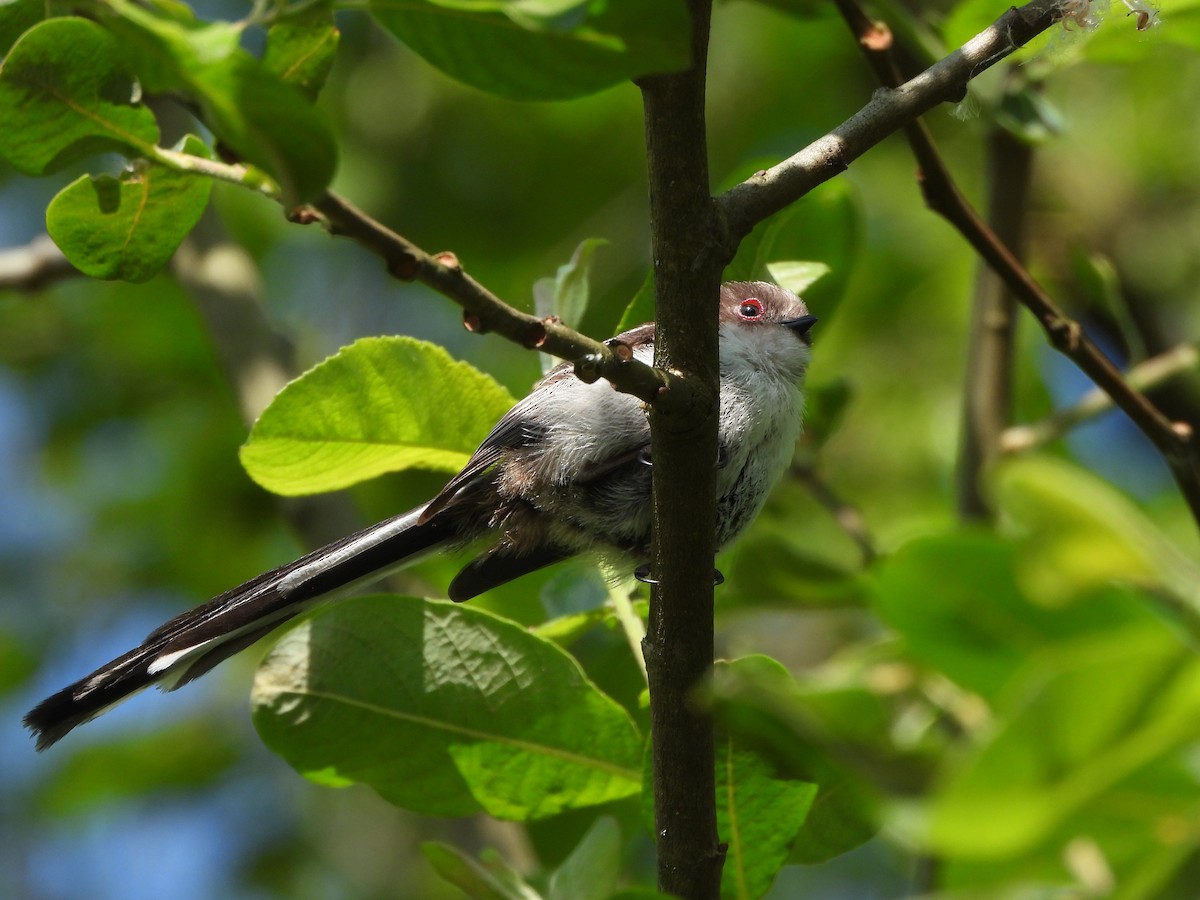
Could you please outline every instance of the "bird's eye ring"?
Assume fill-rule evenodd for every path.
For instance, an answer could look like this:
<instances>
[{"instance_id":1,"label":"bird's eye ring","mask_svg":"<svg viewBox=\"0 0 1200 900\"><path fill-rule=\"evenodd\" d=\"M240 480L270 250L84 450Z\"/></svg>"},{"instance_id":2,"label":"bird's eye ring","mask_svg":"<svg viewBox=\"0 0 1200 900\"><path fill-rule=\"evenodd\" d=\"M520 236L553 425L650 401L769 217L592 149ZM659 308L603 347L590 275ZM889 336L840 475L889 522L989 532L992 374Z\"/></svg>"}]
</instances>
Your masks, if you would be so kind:
<instances>
[{"instance_id":1,"label":"bird's eye ring","mask_svg":"<svg viewBox=\"0 0 1200 900\"><path fill-rule=\"evenodd\" d=\"M750 320L762 318L763 313L763 306L761 301L756 298L747 298L741 302L738 308L738 314L741 318Z\"/></svg>"}]
</instances>

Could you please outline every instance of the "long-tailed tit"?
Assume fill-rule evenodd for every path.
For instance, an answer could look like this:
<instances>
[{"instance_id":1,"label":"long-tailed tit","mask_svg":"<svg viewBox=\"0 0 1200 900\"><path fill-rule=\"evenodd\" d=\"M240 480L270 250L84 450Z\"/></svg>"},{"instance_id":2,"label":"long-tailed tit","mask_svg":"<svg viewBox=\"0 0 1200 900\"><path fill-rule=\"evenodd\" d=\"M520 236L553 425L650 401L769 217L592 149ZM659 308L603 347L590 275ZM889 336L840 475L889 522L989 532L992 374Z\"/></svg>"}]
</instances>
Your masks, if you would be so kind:
<instances>
[{"instance_id":1,"label":"long-tailed tit","mask_svg":"<svg viewBox=\"0 0 1200 900\"><path fill-rule=\"evenodd\" d=\"M490 546L461 570L449 585L449 598L461 602L506 582L579 553L594 551L644 562L650 555L652 470L649 427L642 402L601 382L584 383L564 364L553 370L501 419L459 473L428 503L340 540L234 588L154 630L141 645L42 702L24 718L42 749L133 693L155 683L168 690L192 680L314 605L381 577L432 551L490 540ZM720 391L716 545L725 546L748 526L789 464L800 429L803 404L801 388L810 356L812 316L795 294L764 282L735 282L721 287L719 316ZM655 328L651 322L617 336L641 362L652 363Z\"/></svg>"}]
</instances>

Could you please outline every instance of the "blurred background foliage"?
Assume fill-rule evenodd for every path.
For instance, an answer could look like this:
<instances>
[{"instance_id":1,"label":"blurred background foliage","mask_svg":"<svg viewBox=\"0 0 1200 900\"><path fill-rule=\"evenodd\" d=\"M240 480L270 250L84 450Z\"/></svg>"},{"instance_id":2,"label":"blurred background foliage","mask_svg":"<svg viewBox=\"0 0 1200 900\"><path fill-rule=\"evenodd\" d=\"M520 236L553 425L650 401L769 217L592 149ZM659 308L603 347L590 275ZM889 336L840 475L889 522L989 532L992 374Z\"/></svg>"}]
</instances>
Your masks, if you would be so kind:
<instances>
[{"instance_id":1,"label":"blurred background foliage","mask_svg":"<svg viewBox=\"0 0 1200 900\"><path fill-rule=\"evenodd\" d=\"M955 472L975 259L947 225L923 209L908 148L896 137L867 154L829 188L845 200L841 256L808 297L820 317L811 376L814 416L795 477L781 485L754 531L720 563L730 580L717 594L722 655L766 654L784 663L722 668L711 698L728 729L759 742L778 764L841 787L840 822L816 811L770 897L897 897L941 890L952 896L1192 897L1200 864L1199 715L1195 619L1200 551L1195 525L1148 442L1112 413L1009 465L989 484L1000 514L994 526L963 527L955 515ZM301 551L277 500L250 483L237 461L248 427L222 359L221 318L169 273L140 286L69 280L35 293L0 293L0 860L5 897L454 897L418 850L422 840L446 840L473 856L487 846L534 879L563 862L595 818L575 811L522 829L485 819L445 820L403 813L364 788L333 790L306 784L256 739L245 709L255 650L172 698L141 696L37 758L18 721L33 701L129 647L163 619ZM987 195L983 145L999 121L1035 144L1026 239L1031 270L1123 365L1200 334L1200 57L1200 6L1163 0L1162 26L1138 34L1117 2L1095 37L1060 28L979 80L964 110L936 109L925 118L952 170L979 207ZM501 100L449 80L360 14L342 12L342 44L320 104L336 122L341 158L335 188L423 247L453 250L478 279L514 304L532 309L534 281L553 274L584 238L605 238L592 263L592 300L580 328L601 338L612 331L649 269L640 98L628 84L577 101L534 104ZM286 222L275 204L219 183L197 239L233 245L240 288L261 305L298 372L362 335L403 334L434 340L523 395L539 374L537 355L463 331L457 309L422 287L390 280L377 260L350 243ZM714 185L794 152L859 109L876 86L831 4L729 2L716 6L710 64L709 132ZM878 3L916 63L970 35L1006 10L1005 2L889 3ZM1016 359L1015 419L1033 422L1081 397L1087 383L1022 320ZM595 603L600 589L576 567L528 578L481 599L490 608L528 624ZM81 169L36 182L0 168L0 246L18 247L42 233L45 203ZM641 683L618 631L594 628L570 647L597 683L638 715ZM352 489L353 519L372 522L431 495L443 476L410 471ZM625 809L620 849L629 873L652 881L650 841ZM1199 425L1197 380L1189 373L1155 395L1175 416ZM861 514L858 540L837 525L812 480ZM429 561L413 575L436 593L450 580L453 562ZM239 5L204 6L206 18L239 17Z\"/></svg>"}]
</instances>

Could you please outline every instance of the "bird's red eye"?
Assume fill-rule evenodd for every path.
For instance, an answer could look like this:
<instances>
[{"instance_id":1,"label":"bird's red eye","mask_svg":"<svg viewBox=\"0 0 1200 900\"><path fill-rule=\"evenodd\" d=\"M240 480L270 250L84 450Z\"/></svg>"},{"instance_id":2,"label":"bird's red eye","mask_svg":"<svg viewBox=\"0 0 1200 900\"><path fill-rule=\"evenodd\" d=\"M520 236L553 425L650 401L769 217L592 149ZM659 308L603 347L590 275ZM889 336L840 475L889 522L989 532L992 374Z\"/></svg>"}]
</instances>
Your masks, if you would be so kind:
<instances>
[{"instance_id":1,"label":"bird's red eye","mask_svg":"<svg viewBox=\"0 0 1200 900\"><path fill-rule=\"evenodd\" d=\"M738 315L745 319L759 319L763 314L763 306L760 300L756 298L748 298L742 301L738 308Z\"/></svg>"}]
</instances>

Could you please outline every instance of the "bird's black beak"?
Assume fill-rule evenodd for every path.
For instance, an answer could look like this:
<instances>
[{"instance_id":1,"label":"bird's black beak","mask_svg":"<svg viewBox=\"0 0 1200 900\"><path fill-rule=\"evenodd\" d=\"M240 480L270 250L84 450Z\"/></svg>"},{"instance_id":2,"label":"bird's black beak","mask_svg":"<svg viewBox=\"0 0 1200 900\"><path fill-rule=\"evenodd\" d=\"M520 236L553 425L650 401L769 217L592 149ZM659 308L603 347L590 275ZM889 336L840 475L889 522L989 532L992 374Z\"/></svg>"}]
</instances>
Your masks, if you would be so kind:
<instances>
[{"instance_id":1,"label":"bird's black beak","mask_svg":"<svg viewBox=\"0 0 1200 900\"><path fill-rule=\"evenodd\" d=\"M819 320L816 316L810 314L795 318L783 320L780 324L793 330L798 337L806 337L814 324Z\"/></svg>"}]
</instances>

